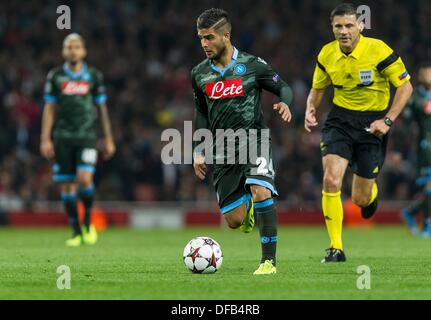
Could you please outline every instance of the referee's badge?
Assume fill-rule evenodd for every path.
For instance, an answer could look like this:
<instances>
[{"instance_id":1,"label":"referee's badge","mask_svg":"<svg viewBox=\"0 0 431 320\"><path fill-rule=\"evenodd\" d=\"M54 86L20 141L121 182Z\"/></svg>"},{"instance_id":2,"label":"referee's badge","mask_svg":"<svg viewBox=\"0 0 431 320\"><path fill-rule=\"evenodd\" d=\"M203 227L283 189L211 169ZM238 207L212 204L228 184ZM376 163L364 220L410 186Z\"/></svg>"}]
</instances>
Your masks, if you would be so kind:
<instances>
[{"instance_id":1,"label":"referee's badge","mask_svg":"<svg viewBox=\"0 0 431 320\"><path fill-rule=\"evenodd\" d=\"M373 71L371 70L359 70L359 75L360 81L362 85L366 86L370 85L373 81Z\"/></svg>"}]
</instances>

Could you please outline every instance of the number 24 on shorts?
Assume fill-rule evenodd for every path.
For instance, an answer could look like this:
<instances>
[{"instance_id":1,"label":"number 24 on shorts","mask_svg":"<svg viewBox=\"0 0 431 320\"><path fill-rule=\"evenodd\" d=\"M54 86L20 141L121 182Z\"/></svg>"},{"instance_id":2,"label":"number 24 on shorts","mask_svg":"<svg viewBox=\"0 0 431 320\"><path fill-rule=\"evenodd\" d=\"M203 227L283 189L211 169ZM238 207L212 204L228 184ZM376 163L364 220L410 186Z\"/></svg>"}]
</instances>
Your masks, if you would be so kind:
<instances>
[{"instance_id":1,"label":"number 24 on shorts","mask_svg":"<svg viewBox=\"0 0 431 320\"><path fill-rule=\"evenodd\" d=\"M252 175L261 175L265 176L274 177L275 174L273 166L273 161L271 158L268 166L268 162L266 158L262 157L257 157L256 162L257 168L252 168Z\"/></svg>"}]
</instances>

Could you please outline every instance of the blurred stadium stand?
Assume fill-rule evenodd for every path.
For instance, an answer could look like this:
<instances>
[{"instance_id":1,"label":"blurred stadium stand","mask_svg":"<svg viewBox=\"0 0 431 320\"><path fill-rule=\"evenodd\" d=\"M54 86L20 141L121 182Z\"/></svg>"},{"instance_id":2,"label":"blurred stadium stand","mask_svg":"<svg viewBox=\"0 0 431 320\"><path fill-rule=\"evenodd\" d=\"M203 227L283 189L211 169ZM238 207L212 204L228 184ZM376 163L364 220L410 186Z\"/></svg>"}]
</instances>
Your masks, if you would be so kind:
<instances>
[{"instance_id":1,"label":"blurred stadium stand","mask_svg":"<svg viewBox=\"0 0 431 320\"><path fill-rule=\"evenodd\" d=\"M270 106L275 97L266 94L263 105L275 143L275 162L278 173L277 184L284 208L319 208L322 173L319 150L320 130L306 136L303 127L304 109L317 54L322 45L332 40L328 17L331 10L340 1L268 1L264 0L220 1L167 0L163 1L106 1L75 1L70 6L72 14L72 31L82 34L86 40L89 53L88 62L95 65L104 73L109 95L108 103L118 149L113 161L99 163L96 178L99 201L134 201L156 203L156 207L167 201L177 206L191 203L216 210L214 206L215 196L210 181L201 184L194 176L191 165L163 166L160 160L160 133L166 128L183 128L183 121L192 119L193 111L189 73L192 67L204 58L195 30L195 20L199 13L210 7L219 6L230 12L233 23L233 42L236 47L264 58L283 76L294 89L293 124L286 126L274 115ZM61 48L63 37L70 32L56 29L57 1L1 1L0 9L0 212L37 208L59 199L59 193L51 179L51 164L40 157L39 150L40 121L43 104L42 97L45 78L49 68L62 63ZM413 76L419 62L431 58L431 0L398 1L384 0L368 2L372 12L372 30L365 30L365 35L382 38L401 55ZM398 207L400 202L412 199L415 193L415 146L412 139L414 128L408 127L399 119L392 133L386 165L379 178L382 198L386 200L389 207ZM319 117L322 123L330 104L331 93L328 92ZM349 195L350 174L345 184L344 194Z\"/></svg>"}]
</instances>

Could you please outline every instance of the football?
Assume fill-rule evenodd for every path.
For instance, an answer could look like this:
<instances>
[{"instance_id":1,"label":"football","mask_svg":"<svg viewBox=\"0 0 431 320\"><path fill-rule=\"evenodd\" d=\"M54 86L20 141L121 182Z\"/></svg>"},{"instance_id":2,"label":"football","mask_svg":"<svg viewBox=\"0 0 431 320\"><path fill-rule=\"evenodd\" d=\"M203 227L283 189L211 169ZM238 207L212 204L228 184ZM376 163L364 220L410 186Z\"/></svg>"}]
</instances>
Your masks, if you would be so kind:
<instances>
[{"instance_id":1,"label":"football","mask_svg":"<svg viewBox=\"0 0 431 320\"><path fill-rule=\"evenodd\" d=\"M188 242L184 249L183 254L183 259L185 264L188 269L194 273L202 273L207 274L214 273L219 270L222 264L223 258L222 251L220 245L216 241L211 238L207 237L197 237Z\"/></svg>"}]
</instances>

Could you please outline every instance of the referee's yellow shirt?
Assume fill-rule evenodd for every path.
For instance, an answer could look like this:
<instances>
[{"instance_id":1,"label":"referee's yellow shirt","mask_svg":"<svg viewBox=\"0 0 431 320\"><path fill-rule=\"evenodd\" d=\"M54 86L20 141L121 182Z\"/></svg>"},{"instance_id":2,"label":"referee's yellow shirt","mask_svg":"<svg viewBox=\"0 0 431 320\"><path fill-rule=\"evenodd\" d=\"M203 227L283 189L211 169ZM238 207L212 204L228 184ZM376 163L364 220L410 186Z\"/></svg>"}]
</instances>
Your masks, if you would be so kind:
<instances>
[{"instance_id":1,"label":"referee's yellow shirt","mask_svg":"<svg viewBox=\"0 0 431 320\"><path fill-rule=\"evenodd\" d=\"M377 39L365 37L360 34L360 39L354 51L347 55L342 52L339 46L339 42L336 40L324 46L318 56L317 63L314 73L312 87L316 89L323 89L332 84L334 88L334 96L333 103L344 108L357 111L381 111L388 108L390 97L390 82L393 86L398 87L410 80L410 76L404 64L399 56L387 45L382 41Z\"/></svg>"}]
</instances>

